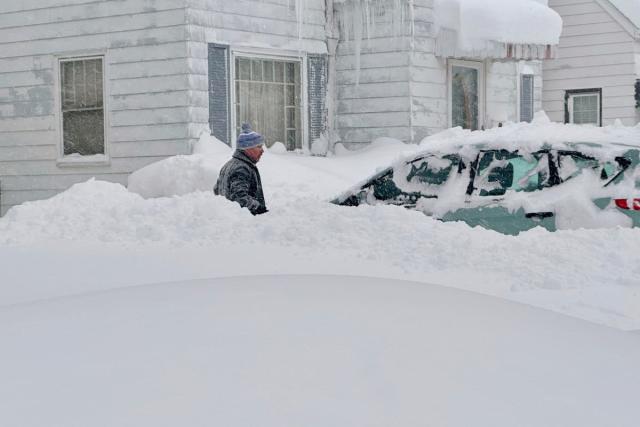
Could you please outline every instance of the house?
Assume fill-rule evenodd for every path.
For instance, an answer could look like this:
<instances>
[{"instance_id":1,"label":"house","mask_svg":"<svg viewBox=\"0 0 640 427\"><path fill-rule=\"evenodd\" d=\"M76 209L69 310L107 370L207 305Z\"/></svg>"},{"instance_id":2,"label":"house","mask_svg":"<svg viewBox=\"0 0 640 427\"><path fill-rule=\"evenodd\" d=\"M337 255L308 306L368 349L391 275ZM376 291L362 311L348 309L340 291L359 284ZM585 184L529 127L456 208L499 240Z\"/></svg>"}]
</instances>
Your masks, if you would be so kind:
<instances>
[{"instance_id":1,"label":"house","mask_svg":"<svg viewBox=\"0 0 640 427\"><path fill-rule=\"evenodd\" d=\"M562 16L564 25L556 59L544 62L543 107L551 119L558 122L606 125L619 119L626 125L636 125L640 119L640 89L638 83L640 76L640 0L550 0L548 4Z\"/></svg>"},{"instance_id":2,"label":"house","mask_svg":"<svg viewBox=\"0 0 640 427\"><path fill-rule=\"evenodd\" d=\"M479 10L473 0L210 0L25 0L0 4L0 214L25 201L49 197L91 177L125 184L130 172L168 156L190 153L194 143L207 126L218 139L231 144L242 122L247 121L267 137L268 145L280 140L291 150L325 152L327 142L339 141L352 148L384 135L410 143L454 125L477 129L510 120L529 120L542 103L541 60L553 57L561 26L560 18L540 0L491 0ZM535 25L535 31L522 31L529 25Z\"/></svg>"}]
</instances>

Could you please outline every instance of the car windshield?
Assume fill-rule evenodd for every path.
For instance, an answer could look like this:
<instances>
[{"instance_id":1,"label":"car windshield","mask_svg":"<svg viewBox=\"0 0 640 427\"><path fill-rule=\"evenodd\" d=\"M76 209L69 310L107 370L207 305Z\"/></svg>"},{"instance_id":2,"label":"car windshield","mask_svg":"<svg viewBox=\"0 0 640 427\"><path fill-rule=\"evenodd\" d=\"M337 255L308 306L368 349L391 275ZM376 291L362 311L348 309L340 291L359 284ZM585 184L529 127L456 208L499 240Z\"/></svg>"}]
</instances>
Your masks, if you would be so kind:
<instances>
[{"instance_id":1,"label":"car windshield","mask_svg":"<svg viewBox=\"0 0 640 427\"><path fill-rule=\"evenodd\" d=\"M461 160L458 155L451 154L440 157L432 155L419 158L407 163L410 168L406 178L407 182L427 184L427 186L436 186L444 184L449 177L452 170L459 165Z\"/></svg>"}]
</instances>

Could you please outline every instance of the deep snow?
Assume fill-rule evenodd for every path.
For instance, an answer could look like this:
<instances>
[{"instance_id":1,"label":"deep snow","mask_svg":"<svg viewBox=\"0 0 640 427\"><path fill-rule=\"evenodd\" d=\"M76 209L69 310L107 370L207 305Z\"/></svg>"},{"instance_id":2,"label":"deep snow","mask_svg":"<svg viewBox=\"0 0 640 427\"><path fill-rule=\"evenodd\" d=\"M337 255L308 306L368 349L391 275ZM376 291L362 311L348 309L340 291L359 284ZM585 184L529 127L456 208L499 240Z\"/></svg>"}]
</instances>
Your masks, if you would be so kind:
<instances>
[{"instance_id":1,"label":"deep snow","mask_svg":"<svg viewBox=\"0 0 640 427\"><path fill-rule=\"evenodd\" d=\"M476 294L419 283L333 276L286 276L278 275L144 286L0 309L0 337L3 346L0 367L0 413L3 426L50 427L274 426L360 426L537 427L542 426L635 427L640 416L637 398L640 391L640 336Z\"/></svg>"},{"instance_id":2,"label":"deep snow","mask_svg":"<svg viewBox=\"0 0 640 427\"><path fill-rule=\"evenodd\" d=\"M364 151L323 158L290 153L266 153L260 165L270 213L257 218L223 198L214 196L210 191L218 169L230 156L229 148L204 136L195 155L172 158L135 173L129 187L147 198L116 184L97 181L82 183L53 198L16 207L0 220L0 268L4 275L0 289L0 305L4 305L112 288L162 281L261 274L342 274L406 279L461 288L523 302L623 329L640 329L640 229L569 230L552 233L537 228L514 238L460 223L441 223L414 211L389 206L350 208L335 206L326 201L401 155L422 149L391 140L379 141ZM557 126L539 121L505 128L499 132L537 135L558 132ZM593 137L612 139L637 134L637 128L606 127L591 129ZM565 135L585 133L584 127L562 127ZM458 133L450 131L440 135L445 139Z\"/></svg>"}]
</instances>

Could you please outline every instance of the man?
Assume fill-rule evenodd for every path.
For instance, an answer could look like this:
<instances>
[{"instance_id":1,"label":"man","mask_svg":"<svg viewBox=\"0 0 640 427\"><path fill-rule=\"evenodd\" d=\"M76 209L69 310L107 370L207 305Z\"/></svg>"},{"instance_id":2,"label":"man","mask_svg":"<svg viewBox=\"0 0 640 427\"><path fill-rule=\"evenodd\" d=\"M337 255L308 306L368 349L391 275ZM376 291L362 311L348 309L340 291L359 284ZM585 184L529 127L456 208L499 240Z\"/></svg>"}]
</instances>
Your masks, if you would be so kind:
<instances>
[{"instance_id":1,"label":"man","mask_svg":"<svg viewBox=\"0 0 640 427\"><path fill-rule=\"evenodd\" d=\"M259 215L267 212L260 175L256 165L263 153L264 138L258 133L253 131L247 122L242 127L242 131L237 140L236 149L231 159L221 169L217 182L214 187L214 194L223 196L240 204L240 206L248 208L253 215Z\"/></svg>"}]
</instances>

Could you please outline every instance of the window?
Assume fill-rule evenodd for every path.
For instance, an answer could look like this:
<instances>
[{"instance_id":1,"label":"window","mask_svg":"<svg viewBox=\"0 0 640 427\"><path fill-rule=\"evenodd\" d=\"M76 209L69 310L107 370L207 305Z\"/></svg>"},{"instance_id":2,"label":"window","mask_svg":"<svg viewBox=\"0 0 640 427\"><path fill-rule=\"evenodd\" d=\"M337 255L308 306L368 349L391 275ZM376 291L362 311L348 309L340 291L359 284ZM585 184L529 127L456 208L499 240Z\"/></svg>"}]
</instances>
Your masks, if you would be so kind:
<instances>
[{"instance_id":1,"label":"window","mask_svg":"<svg viewBox=\"0 0 640 427\"><path fill-rule=\"evenodd\" d=\"M548 153L542 151L529 154L521 154L504 150L482 151L478 156L476 170L473 183L473 190L479 190L478 195L483 196L502 196L509 190L519 192L533 192L553 185L550 179L549 160Z\"/></svg>"},{"instance_id":2,"label":"window","mask_svg":"<svg viewBox=\"0 0 640 427\"><path fill-rule=\"evenodd\" d=\"M534 112L534 75L530 74L521 74L520 95L520 122L530 122L533 120Z\"/></svg>"},{"instance_id":3,"label":"window","mask_svg":"<svg viewBox=\"0 0 640 427\"><path fill-rule=\"evenodd\" d=\"M567 90L565 96L565 122L577 124L592 124L597 126L601 126L601 89L588 89L586 90Z\"/></svg>"},{"instance_id":4,"label":"window","mask_svg":"<svg viewBox=\"0 0 640 427\"><path fill-rule=\"evenodd\" d=\"M240 132L241 123L247 122L251 124L253 129L261 133L265 138L268 148L276 142L283 142L288 150L293 150L302 147L301 73L300 62L237 56L235 60L235 95L236 133Z\"/></svg>"},{"instance_id":5,"label":"window","mask_svg":"<svg viewBox=\"0 0 640 427\"><path fill-rule=\"evenodd\" d=\"M72 155L89 156L106 154L105 149L104 70L103 56L81 58L63 59L59 60L59 74L60 100L62 131L62 156Z\"/></svg>"},{"instance_id":6,"label":"window","mask_svg":"<svg viewBox=\"0 0 640 427\"><path fill-rule=\"evenodd\" d=\"M459 126L465 129L477 130L483 126L484 104L484 79L483 64L478 62L452 60L449 63L449 89L450 111L450 123L451 127L455 127Z\"/></svg>"}]
</instances>

